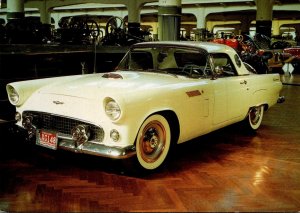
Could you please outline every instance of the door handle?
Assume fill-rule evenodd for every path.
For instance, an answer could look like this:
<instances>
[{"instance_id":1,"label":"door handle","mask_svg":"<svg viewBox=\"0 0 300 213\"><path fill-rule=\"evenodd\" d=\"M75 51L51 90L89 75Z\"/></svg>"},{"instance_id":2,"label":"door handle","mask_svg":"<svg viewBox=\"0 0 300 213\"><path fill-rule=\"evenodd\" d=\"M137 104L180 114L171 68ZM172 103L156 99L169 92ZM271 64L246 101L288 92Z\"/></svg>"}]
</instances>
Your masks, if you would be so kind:
<instances>
[{"instance_id":1,"label":"door handle","mask_svg":"<svg viewBox=\"0 0 300 213\"><path fill-rule=\"evenodd\" d=\"M241 81L240 84L247 84L247 81L245 80L243 81Z\"/></svg>"}]
</instances>

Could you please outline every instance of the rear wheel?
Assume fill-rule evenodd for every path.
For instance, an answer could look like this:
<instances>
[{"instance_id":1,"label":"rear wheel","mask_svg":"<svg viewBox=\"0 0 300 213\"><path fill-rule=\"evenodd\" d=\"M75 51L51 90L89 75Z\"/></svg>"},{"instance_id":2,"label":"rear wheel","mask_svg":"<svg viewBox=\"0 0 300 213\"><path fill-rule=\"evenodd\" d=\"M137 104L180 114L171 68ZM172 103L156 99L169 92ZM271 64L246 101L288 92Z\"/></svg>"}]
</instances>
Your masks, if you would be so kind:
<instances>
[{"instance_id":1,"label":"rear wheel","mask_svg":"<svg viewBox=\"0 0 300 213\"><path fill-rule=\"evenodd\" d=\"M260 106L252 107L249 111L247 119L245 120L247 127L251 130L257 130L260 126L262 122L264 110L264 106L262 105Z\"/></svg>"},{"instance_id":2,"label":"rear wheel","mask_svg":"<svg viewBox=\"0 0 300 213\"><path fill-rule=\"evenodd\" d=\"M155 169L162 165L166 158L170 148L171 144L171 132L169 123L164 116L158 114L154 114L146 119L141 127L137 136L136 143L137 158L139 163L144 169L151 170Z\"/></svg>"}]
</instances>

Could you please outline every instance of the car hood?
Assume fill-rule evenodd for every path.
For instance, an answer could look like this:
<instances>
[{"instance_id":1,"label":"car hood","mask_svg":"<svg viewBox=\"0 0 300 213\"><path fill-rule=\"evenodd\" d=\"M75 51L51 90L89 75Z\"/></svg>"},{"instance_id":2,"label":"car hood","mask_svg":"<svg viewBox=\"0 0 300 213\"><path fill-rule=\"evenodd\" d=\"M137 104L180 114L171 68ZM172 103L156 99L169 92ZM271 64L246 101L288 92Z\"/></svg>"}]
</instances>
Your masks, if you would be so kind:
<instances>
[{"instance_id":1,"label":"car hood","mask_svg":"<svg viewBox=\"0 0 300 213\"><path fill-rule=\"evenodd\" d=\"M69 96L87 98L93 99L100 96L98 95L102 93L105 94L124 94L132 92L147 91L154 88L158 89L169 86L173 84L177 84L182 83L185 81L191 81L192 79L181 76L171 75L172 74L151 73L141 72L121 71L117 71L119 72L103 73L85 75L79 76L75 78L64 78L42 88L38 93L47 94L51 94Z\"/></svg>"}]
</instances>

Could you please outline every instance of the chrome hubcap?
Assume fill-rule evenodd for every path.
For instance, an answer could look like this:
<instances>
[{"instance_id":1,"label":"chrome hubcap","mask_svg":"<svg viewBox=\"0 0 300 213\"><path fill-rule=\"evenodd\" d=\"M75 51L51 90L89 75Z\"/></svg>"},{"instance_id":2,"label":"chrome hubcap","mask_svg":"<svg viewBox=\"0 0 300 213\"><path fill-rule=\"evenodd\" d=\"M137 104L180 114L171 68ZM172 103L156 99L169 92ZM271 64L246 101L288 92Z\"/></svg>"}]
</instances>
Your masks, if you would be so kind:
<instances>
[{"instance_id":1,"label":"chrome hubcap","mask_svg":"<svg viewBox=\"0 0 300 213\"><path fill-rule=\"evenodd\" d=\"M166 135L165 130L161 123L157 121L152 121L144 128L142 137L140 139L141 157L142 155L143 160L149 163L151 162L155 162L160 156L164 149L166 140Z\"/></svg>"},{"instance_id":2,"label":"chrome hubcap","mask_svg":"<svg viewBox=\"0 0 300 213\"><path fill-rule=\"evenodd\" d=\"M261 115L261 107L254 107L256 108L252 108L250 112L250 120L253 125L255 125L259 122Z\"/></svg>"}]
</instances>

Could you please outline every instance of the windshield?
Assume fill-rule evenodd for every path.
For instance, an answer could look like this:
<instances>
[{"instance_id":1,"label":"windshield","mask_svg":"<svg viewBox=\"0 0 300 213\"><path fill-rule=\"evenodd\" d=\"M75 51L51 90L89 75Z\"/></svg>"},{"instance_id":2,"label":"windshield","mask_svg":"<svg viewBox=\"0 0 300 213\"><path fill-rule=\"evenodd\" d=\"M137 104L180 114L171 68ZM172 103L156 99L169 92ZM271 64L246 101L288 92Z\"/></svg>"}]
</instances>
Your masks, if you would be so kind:
<instances>
[{"instance_id":1,"label":"windshield","mask_svg":"<svg viewBox=\"0 0 300 213\"><path fill-rule=\"evenodd\" d=\"M202 77L207 75L209 70L210 70L207 61L207 52L203 50L193 49L189 48L175 47L169 47L164 46L160 47L135 48L129 51L120 63L117 70L143 71L144 72L158 72L179 75L184 75L190 77Z\"/></svg>"}]
</instances>

